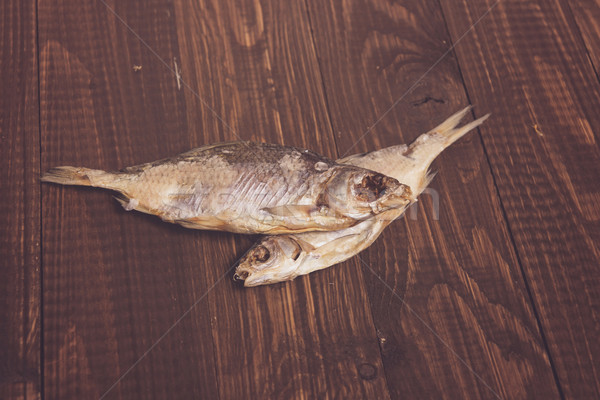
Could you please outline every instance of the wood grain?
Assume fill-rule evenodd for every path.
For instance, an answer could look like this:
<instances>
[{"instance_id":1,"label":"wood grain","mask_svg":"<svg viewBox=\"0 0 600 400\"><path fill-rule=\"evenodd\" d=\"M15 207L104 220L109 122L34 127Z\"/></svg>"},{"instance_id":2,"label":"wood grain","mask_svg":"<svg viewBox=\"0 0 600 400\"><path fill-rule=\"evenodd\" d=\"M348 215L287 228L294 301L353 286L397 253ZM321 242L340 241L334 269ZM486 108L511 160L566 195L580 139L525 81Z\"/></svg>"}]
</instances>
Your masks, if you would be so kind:
<instances>
[{"instance_id":1,"label":"wood grain","mask_svg":"<svg viewBox=\"0 0 600 400\"><path fill-rule=\"evenodd\" d=\"M501 2L485 19L485 29L475 29L471 32L473 40L463 41L456 50L470 98L481 107L494 111L494 124L483 125L481 132L518 253L540 320L562 391L566 398L598 398L600 394L600 378L597 367L600 359L600 306L600 275L598 269L600 234L599 225L600 195L598 191L600 155L597 142L597 133L600 128L599 102L600 88L583 44L578 35L566 3L556 1L510 2ZM457 38L493 4L489 1L451 2L443 1L444 10L453 39Z\"/></svg>"},{"instance_id":2,"label":"wood grain","mask_svg":"<svg viewBox=\"0 0 600 400\"><path fill-rule=\"evenodd\" d=\"M206 302L199 301L211 285L198 270L198 242L204 239L203 234L161 223L158 219L124 211L106 192L76 188L43 185L44 251L44 365L46 398L136 398L217 398L211 330ZM146 48L102 2L65 1L39 1L41 92L42 164L44 169L58 165L85 165L98 168L115 169L175 154L188 148L184 95L177 90L175 78L152 51L167 61L179 53L171 2L108 3L153 49ZM193 305L192 311L157 344L162 335Z\"/></svg>"},{"instance_id":3,"label":"wood grain","mask_svg":"<svg viewBox=\"0 0 600 400\"><path fill-rule=\"evenodd\" d=\"M2 92L0 99L0 204L0 261L0 299L0 399L34 399L41 397L40 345L41 320L40 313L41 291L40 283L40 235L39 142L38 61L37 54L35 1L10 0L0 3L0 17L3 33L0 37L0 85Z\"/></svg>"},{"instance_id":4,"label":"wood grain","mask_svg":"<svg viewBox=\"0 0 600 400\"><path fill-rule=\"evenodd\" d=\"M274 286L243 289L230 280L230 271L225 281L208 294L212 322L219 393L223 399L256 398L388 398L385 377L361 272L355 267L327 271ZM189 133L194 144L240 139L271 142L307 147L326 155L336 157L316 56L310 38L310 29L304 2L245 1L234 4L217 1L183 1L175 4L183 77L228 124L229 129L211 115L193 93L186 91ZM241 256L252 242L246 237L232 235L217 248L209 243L202 243L202 265L213 266L205 272L212 282L236 260L231 255Z\"/></svg>"},{"instance_id":5,"label":"wood grain","mask_svg":"<svg viewBox=\"0 0 600 400\"><path fill-rule=\"evenodd\" d=\"M144 2L50 0L1 2L0 71L0 205L0 283L0 399L49 398L179 398L184 399L295 398L599 398L600 320L600 235L599 152L600 110L598 1L428 0L423 2L372 0L278 2L273 0L152 0ZM245 290L231 280L231 267L257 237L187 230L138 213L126 213L106 192L83 188L39 184L40 171L66 164L113 169L170 156L199 145L229 140L256 140L307 147L334 158L410 141L468 103L475 104L475 115L494 114L480 129L447 150L433 166L439 172L430 191L404 219L393 223L370 249L346 263L279 285Z\"/></svg>"},{"instance_id":6,"label":"wood grain","mask_svg":"<svg viewBox=\"0 0 600 400\"><path fill-rule=\"evenodd\" d=\"M361 265L367 278L371 308L380 343L388 385L393 398L550 398L559 396L550 365L498 200L487 160L478 137L475 132L445 152L434 166L440 171L432 186L434 195L423 195L417 213L393 224L371 248L338 268ZM357 1L346 1L341 9L318 1L309 1L316 48L321 64L331 117L340 153L370 150L411 141L469 103L455 58L447 52L451 45L438 2ZM475 111L480 114L495 110L478 105ZM432 206L439 193L439 207ZM495 124L492 118L485 126Z\"/></svg>"},{"instance_id":7,"label":"wood grain","mask_svg":"<svg viewBox=\"0 0 600 400\"><path fill-rule=\"evenodd\" d=\"M600 76L600 1L596 0L581 0L579 1L569 1L569 5L577 26L584 42L589 56L596 72L596 76ZM574 26L571 22L569 25Z\"/></svg>"},{"instance_id":8,"label":"wood grain","mask_svg":"<svg viewBox=\"0 0 600 400\"><path fill-rule=\"evenodd\" d=\"M149 216L125 215L106 195L86 189L47 187L44 198L45 264L50 272L45 277L47 333L44 337L48 397L100 397L197 299L207 297L110 391L108 397L177 397L234 398L346 396L357 392L368 398L387 398L380 356L360 274L356 268L336 278L303 279L273 288L242 289L232 283L230 266L251 243L251 238L211 232L192 232L158 223ZM67 2L57 5L41 5L43 166L71 164L110 169L168 156L198 145L241 138L300 145L335 156L316 59L312 51L304 3L293 3L294 13L267 2L249 2L233 7L215 3L155 2L142 8L120 5L113 10L156 51L183 78L179 82L100 4L83 6ZM293 48L301 49L297 55L288 51ZM143 70L132 71L139 63Z\"/></svg>"}]
</instances>

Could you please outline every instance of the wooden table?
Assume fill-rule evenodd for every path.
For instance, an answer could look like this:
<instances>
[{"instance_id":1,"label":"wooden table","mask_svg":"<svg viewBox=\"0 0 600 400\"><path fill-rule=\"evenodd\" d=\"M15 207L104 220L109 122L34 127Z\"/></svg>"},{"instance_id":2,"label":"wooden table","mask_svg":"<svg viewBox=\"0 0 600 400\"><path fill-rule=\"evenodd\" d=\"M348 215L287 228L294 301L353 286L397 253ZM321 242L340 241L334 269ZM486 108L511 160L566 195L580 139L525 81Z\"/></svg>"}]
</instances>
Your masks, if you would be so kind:
<instances>
[{"instance_id":1,"label":"wooden table","mask_svg":"<svg viewBox=\"0 0 600 400\"><path fill-rule=\"evenodd\" d=\"M327 399L498 399L600 398L600 92L600 0L499 0L349 1L67 0L7 0L0 2L0 102L1 215L0 399ZM433 165L440 172L413 214L392 224L371 248L341 265L282 284L245 290L233 281L231 267L257 237L188 230L139 213L126 213L105 191L39 184L40 172L58 164L113 169L167 157L203 144L242 139L306 147L333 158L408 142L469 103L475 105L473 117L492 112L492 117L478 130L445 152Z\"/></svg>"}]
</instances>

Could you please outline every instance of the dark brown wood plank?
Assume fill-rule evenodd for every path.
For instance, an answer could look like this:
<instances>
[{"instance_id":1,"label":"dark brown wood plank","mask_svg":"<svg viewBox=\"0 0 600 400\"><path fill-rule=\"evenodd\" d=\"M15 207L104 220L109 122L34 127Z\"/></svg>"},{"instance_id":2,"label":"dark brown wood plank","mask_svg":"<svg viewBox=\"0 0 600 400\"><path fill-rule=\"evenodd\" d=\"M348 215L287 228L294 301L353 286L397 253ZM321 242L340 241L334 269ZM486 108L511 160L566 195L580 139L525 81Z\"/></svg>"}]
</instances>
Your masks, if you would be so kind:
<instances>
[{"instance_id":1,"label":"dark brown wood plank","mask_svg":"<svg viewBox=\"0 0 600 400\"><path fill-rule=\"evenodd\" d=\"M186 315L186 311L197 302L213 283L198 271L198 242L206 239L200 233L162 223L156 218L124 212L108 193L83 188L43 185L44 315L44 362L46 398L131 398L218 398L207 303L201 301ZM58 165L77 165L113 169L153 160L188 149L189 144L185 113L185 99L172 74L156 57L171 60L178 52L172 6L170 1L132 2L110 2L109 6L147 42L152 50L145 47L101 1L41 1L39 5L41 89L42 163L44 169ZM171 331L156 345L158 339L172 327ZM172 325L184 314L179 324Z\"/></svg>"},{"instance_id":2,"label":"dark brown wood plank","mask_svg":"<svg viewBox=\"0 0 600 400\"><path fill-rule=\"evenodd\" d=\"M433 183L431 195L423 195L417 214L391 225L370 249L341 266L333 267L334 271L362 266L367 279L370 303L379 338L388 385L393 398L556 398L559 394L497 196L490 169L478 136L475 132L449 149L434 165L440 171ZM336 2L309 1L312 25L337 143L341 154L370 150L411 141L469 103L455 57L447 52L451 45L438 1L356 1ZM476 114L497 111L477 100ZM494 119L484 125L489 129L497 124ZM439 208L433 201L439 194ZM400 98L395 108L389 109Z\"/></svg>"},{"instance_id":3,"label":"dark brown wood plank","mask_svg":"<svg viewBox=\"0 0 600 400\"><path fill-rule=\"evenodd\" d=\"M2 31L0 38L0 87L2 91L0 98L0 203L0 257L2 266L0 273L0 399L29 399L40 398L41 393L40 328L41 291L40 286L40 241L39 128L38 63L37 53L35 1L10 0L0 3L0 16Z\"/></svg>"},{"instance_id":4,"label":"dark brown wood plank","mask_svg":"<svg viewBox=\"0 0 600 400\"><path fill-rule=\"evenodd\" d=\"M219 392L223 399L262 398L388 398L375 331L368 306L368 299L360 269L354 265L341 269L332 269L273 286L244 289L231 282L231 272L227 272L227 281L215 287L208 296L212 321ZM181 56L182 78L201 95L232 129L226 127L206 111L206 107L193 93L186 91L190 137L194 144L237 139L264 141L307 147L332 157L336 156L316 57L314 51L304 2L256 1L231 2L213 1L182 1L175 4ZM201 263L211 281L226 271L234 260L233 254L241 255L251 245L251 237L227 236L218 247L210 242L203 242L200 253Z\"/></svg>"},{"instance_id":5,"label":"dark brown wood plank","mask_svg":"<svg viewBox=\"0 0 600 400\"><path fill-rule=\"evenodd\" d=\"M596 0L579 0L577 1L569 1L570 7L582 37L585 43L587 51L595 69L597 76L600 76L600 1Z\"/></svg>"},{"instance_id":6,"label":"dark brown wood plank","mask_svg":"<svg viewBox=\"0 0 600 400\"><path fill-rule=\"evenodd\" d=\"M600 194L598 190L600 157L597 139L600 126L600 88L584 46L573 23L567 3L558 1L501 1L485 18L484 29L474 29L470 34L473 40L464 40L457 46L456 51L471 100L480 108L492 111L495 117L481 131L510 227L537 311L563 393L566 398L600 398L600 376L597 368L600 362L600 251L597 246L600 241ZM493 5L493 1L441 1L452 37L456 39Z\"/></svg>"}]
</instances>

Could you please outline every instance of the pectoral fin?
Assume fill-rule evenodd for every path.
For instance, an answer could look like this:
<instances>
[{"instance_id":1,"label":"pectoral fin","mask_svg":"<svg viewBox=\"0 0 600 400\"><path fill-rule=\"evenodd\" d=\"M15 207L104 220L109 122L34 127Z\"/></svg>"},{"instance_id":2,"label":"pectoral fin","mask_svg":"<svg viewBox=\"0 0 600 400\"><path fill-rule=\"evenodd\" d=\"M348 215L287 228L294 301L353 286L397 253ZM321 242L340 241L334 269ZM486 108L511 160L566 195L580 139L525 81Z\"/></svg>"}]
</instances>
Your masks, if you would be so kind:
<instances>
[{"instance_id":1,"label":"pectoral fin","mask_svg":"<svg viewBox=\"0 0 600 400\"><path fill-rule=\"evenodd\" d=\"M304 218L309 217L320 210L316 206L312 205L281 205L283 206L278 206L266 208L263 208L263 211L265 211L273 216L280 217L287 217Z\"/></svg>"},{"instance_id":2,"label":"pectoral fin","mask_svg":"<svg viewBox=\"0 0 600 400\"><path fill-rule=\"evenodd\" d=\"M138 211L150 214L156 214L153 211L148 209L142 205L140 203L137 199L131 198L124 193L119 191L113 198L118 201L123 208L127 211L135 210Z\"/></svg>"},{"instance_id":3,"label":"pectoral fin","mask_svg":"<svg viewBox=\"0 0 600 400\"><path fill-rule=\"evenodd\" d=\"M363 234L357 233L343 236L335 239L319 247L318 247L317 251L321 254L327 255L339 253L345 253L347 250L349 242L354 245L354 243L362 239Z\"/></svg>"},{"instance_id":4,"label":"pectoral fin","mask_svg":"<svg viewBox=\"0 0 600 400\"><path fill-rule=\"evenodd\" d=\"M345 228L353 225L359 221L349 217L338 213L326 207L317 207L313 205L284 205L268 208L264 208L263 211L267 212L273 220L270 224L275 227L267 231L271 234L292 233L299 233L311 231L330 231Z\"/></svg>"},{"instance_id":5,"label":"pectoral fin","mask_svg":"<svg viewBox=\"0 0 600 400\"><path fill-rule=\"evenodd\" d=\"M221 219L212 216L210 217L197 217L185 219L177 219L169 222L176 223L190 229L196 229L217 230L226 231L229 226L227 222Z\"/></svg>"}]
</instances>

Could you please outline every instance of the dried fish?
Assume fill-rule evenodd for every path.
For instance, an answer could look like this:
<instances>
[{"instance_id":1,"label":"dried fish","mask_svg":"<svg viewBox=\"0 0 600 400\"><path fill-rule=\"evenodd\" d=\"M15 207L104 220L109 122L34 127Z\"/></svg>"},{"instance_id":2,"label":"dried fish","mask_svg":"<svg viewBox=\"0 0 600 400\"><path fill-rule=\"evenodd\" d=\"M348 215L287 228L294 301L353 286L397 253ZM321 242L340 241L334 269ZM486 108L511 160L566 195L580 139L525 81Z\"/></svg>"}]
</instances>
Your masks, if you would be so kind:
<instances>
[{"instance_id":1,"label":"dried fish","mask_svg":"<svg viewBox=\"0 0 600 400\"><path fill-rule=\"evenodd\" d=\"M161 217L164 221L177 223L189 228L231 231L241 233L265 233L276 234L341 229L393 208L405 205L411 195L408 187L385 175L348 164L342 165L308 150L272 144L245 142L233 142L201 147L171 158L127 168L117 172L110 172L86 168L65 166L51 169L42 177L42 181L70 185L92 186L113 190L119 193L117 198L126 210L136 210Z\"/></svg>"},{"instance_id":2,"label":"dried fish","mask_svg":"<svg viewBox=\"0 0 600 400\"><path fill-rule=\"evenodd\" d=\"M267 236L254 245L239 262L234 278L243 281L245 286L254 286L290 280L296 277L337 264L357 254L371 245L389 224L404 213L408 206L414 203L433 177L429 170L429 166L442 151L487 119L489 114L459 128L456 126L472 107L467 107L449 118L431 131L420 136L410 145L399 145L368 153L352 156L337 161L340 163L368 168L393 177L406 184L413 190L409 203L399 208L391 209L348 228L330 232L311 232L300 234L273 236Z\"/></svg>"}]
</instances>

